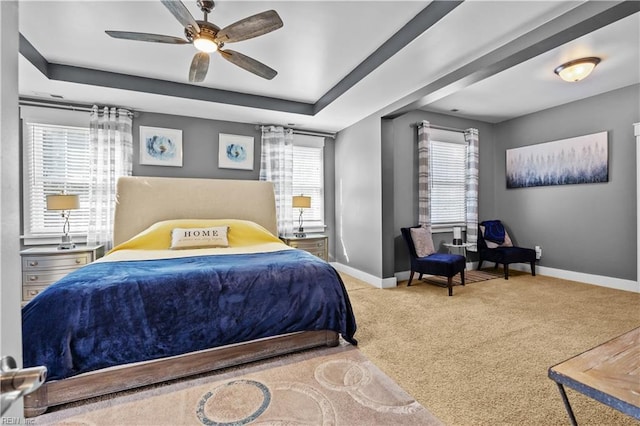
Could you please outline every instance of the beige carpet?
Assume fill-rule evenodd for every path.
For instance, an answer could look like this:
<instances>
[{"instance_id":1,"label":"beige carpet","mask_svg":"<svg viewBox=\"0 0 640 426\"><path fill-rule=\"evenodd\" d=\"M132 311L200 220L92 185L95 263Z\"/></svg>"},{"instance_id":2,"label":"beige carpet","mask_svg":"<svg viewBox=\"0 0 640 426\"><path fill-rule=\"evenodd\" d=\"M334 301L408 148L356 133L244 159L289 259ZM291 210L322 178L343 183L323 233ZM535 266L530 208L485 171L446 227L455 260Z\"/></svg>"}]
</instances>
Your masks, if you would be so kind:
<instances>
[{"instance_id":1,"label":"beige carpet","mask_svg":"<svg viewBox=\"0 0 640 426\"><path fill-rule=\"evenodd\" d=\"M272 361L257 363L225 373L211 375L114 398L106 398L100 401L43 415L34 419L37 424L49 424L70 426L109 425L239 425L249 423L279 425L440 425L441 423L368 360L357 348L345 343L337 348L323 348L283 357Z\"/></svg>"},{"instance_id":2,"label":"beige carpet","mask_svg":"<svg viewBox=\"0 0 640 426\"><path fill-rule=\"evenodd\" d=\"M359 348L367 357L444 423L450 425L568 425L569 421L555 383L547 377L548 368L640 325L640 294L514 271L510 273L510 280L499 278L456 287L452 298L439 286L421 283L407 287L404 281L397 288L381 290L343 274L357 320ZM580 425L639 425L638 421L569 389L567 392Z\"/></svg>"},{"instance_id":3,"label":"beige carpet","mask_svg":"<svg viewBox=\"0 0 640 426\"><path fill-rule=\"evenodd\" d=\"M358 366L324 383L364 383L359 378L369 371L390 391L392 400L376 397L382 406L414 407L413 398L446 425L569 425L568 419L556 386L547 376L548 368L640 325L640 294L513 271L508 281L498 278L456 287L452 297L446 296L446 290L427 283L417 283L408 288L403 281L397 288L380 290L349 276L343 276L357 318L359 347L353 354L362 353L366 358L351 360ZM261 397L254 384L240 383L243 388L220 390L235 380L293 381L306 375L303 383L307 383L310 373L297 373L296 363L310 358L314 369L329 358L317 358L349 350L349 345L291 355L149 390L125 392L123 397L108 398L51 412L35 419L37 424L82 425L173 424L201 424L197 418L198 403L209 392L217 391L203 403L202 412L208 419L231 420L241 415L215 411L216 398L228 395L233 403L235 391L254 396L254 405L260 405ZM568 394L580 425L639 425L638 421L569 389ZM322 411L309 400L308 408L296 410L298 402L276 407L275 413L293 416L288 424L319 424ZM378 412L372 417L342 414L340 409L334 409L338 414L337 424L372 425L400 424ZM339 405L346 401L362 410L362 405L341 384L330 400ZM419 410L408 423L420 425L435 421L428 412ZM257 374L270 368L276 372L272 379ZM169 393L180 396L176 399L165 399ZM294 364L289 374L283 366ZM379 367L387 376L376 376ZM397 389L398 385L412 397Z\"/></svg>"}]
</instances>

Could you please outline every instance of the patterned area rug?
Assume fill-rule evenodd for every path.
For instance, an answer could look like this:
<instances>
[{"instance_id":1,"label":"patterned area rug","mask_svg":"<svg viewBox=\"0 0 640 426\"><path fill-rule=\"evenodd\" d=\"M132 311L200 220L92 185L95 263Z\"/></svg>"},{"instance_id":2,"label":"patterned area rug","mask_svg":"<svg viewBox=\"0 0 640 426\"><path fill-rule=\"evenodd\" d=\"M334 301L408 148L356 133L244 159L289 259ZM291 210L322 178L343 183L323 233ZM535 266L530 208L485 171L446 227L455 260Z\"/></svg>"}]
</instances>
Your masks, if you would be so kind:
<instances>
[{"instance_id":1,"label":"patterned area rug","mask_svg":"<svg viewBox=\"0 0 640 426\"><path fill-rule=\"evenodd\" d=\"M492 270L465 270L465 285L467 284L489 280L499 278L504 278L504 272L502 268ZM447 286L447 278L438 276L423 276L423 281L442 286L442 285ZM452 281L453 285L461 285L460 274L454 276Z\"/></svg>"},{"instance_id":2,"label":"patterned area rug","mask_svg":"<svg viewBox=\"0 0 640 426\"><path fill-rule=\"evenodd\" d=\"M222 374L213 375L97 402L49 413L35 418L36 424L75 425L239 425L255 423L262 424L333 425L439 425L443 424L373 364L355 347L346 344L336 348L324 348L284 357Z\"/></svg>"}]
</instances>

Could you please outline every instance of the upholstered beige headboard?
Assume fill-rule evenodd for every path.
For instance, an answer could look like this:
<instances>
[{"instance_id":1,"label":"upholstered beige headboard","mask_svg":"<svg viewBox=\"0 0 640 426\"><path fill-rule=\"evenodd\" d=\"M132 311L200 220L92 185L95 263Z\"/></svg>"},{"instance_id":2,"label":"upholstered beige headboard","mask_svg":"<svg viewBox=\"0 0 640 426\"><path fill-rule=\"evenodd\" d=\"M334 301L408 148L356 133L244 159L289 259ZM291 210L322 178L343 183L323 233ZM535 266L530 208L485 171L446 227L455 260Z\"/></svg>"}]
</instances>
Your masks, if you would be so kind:
<instances>
[{"instance_id":1,"label":"upholstered beige headboard","mask_svg":"<svg viewBox=\"0 0 640 426\"><path fill-rule=\"evenodd\" d=\"M121 177L117 183L117 200L114 221L114 245L124 242L158 221L173 219L235 219L250 220L261 225L274 234L278 235L277 227L274 190L271 182L243 180L177 178L146 177Z\"/></svg>"}]
</instances>

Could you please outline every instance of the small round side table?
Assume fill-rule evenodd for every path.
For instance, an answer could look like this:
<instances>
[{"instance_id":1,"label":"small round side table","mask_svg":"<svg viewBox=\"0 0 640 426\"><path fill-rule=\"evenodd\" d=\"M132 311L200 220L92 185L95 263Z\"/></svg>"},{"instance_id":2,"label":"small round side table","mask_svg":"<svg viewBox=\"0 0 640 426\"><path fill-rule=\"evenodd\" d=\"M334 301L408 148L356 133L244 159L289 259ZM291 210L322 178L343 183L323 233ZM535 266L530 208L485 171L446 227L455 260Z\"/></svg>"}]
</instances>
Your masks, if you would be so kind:
<instances>
[{"instance_id":1,"label":"small round side table","mask_svg":"<svg viewBox=\"0 0 640 426\"><path fill-rule=\"evenodd\" d=\"M467 253L466 252L468 247L469 247L473 244L467 243L458 244L448 243L443 243L444 246L448 248L450 255L454 249L458 251L458 253L463 255L466 258Z\"/></svg>"}]
</instances>

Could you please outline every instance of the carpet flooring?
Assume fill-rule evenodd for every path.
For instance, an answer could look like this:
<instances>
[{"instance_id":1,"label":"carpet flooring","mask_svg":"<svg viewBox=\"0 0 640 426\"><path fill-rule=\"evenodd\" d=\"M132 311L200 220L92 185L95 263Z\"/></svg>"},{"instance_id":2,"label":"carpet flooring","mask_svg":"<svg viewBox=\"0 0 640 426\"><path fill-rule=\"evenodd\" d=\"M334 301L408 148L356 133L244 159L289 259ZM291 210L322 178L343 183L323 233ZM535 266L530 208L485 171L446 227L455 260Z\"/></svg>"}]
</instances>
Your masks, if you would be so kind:
<instances>
[{"instance_id":1,"label":"carpet flooring","mask_svg":"<svg viewBox=\"0 0 640 426\"><path fill-rule=\"evenodd\" d=\"M61 426L130 425L240 425L248 423L278 425L442 425L440 421L377 368L355 347L344 342L339 348L320 348L253 364L237 369L140 391L42 415L34 419L35 423Z\"/></svg>"},{"instance_id":2,"label":"carpet flooring","mask_svg":"<svg viewBox=\"0 0 640 426\"><path fill-rule=\"evenodd\" d=\"M456 288L452 298L440 287L425 282L407 287L403 281L394 289L379 289L342 273L358 324L358 350L365 358L354 361L357 367L325 383L340 384L339 397L353 401L353 394L344 391L344 384L358 384L365 371L383 371L382 388L392 389L398 406L422 407L427 420L414 417L409 423L420 425L439 420L448 425L568 425L569 421L555 383L547 377L548 368L630 330L640 326L640 294L515 271L511 272L509 281L502 278L502 269L492 270L499 278L473 282ZM198 404L208 392L219 395L213 391L235 380L270 381L257 374L264 370L275 369L306 359L313 360L316 369L327 354L312 350L227 370L220 373L140 391L131 391L119 397L108 397L45 414L35 419L35 424L79 425L174 424L196 423L198 408L210 420L224 421L246 416L249 409L215 418L216 410L208 401ZM567 393L580 425L607 425L638 426L638 421L568 388ZM337 424L370 425L402 424L395 420L379 417L358 416L338 418ZM289 411L286 405L277 409L291 417L285 423L271 418L270 424L321 424L318 410L311 419ZM198 388L189 404L161 399L170 390L186 396L183 390ZM244 383L243 396L252 390L256 409L262 405L259 392ZM124 416L126 404L141 403L142 411ZM292 381L305 374L283 372L280 381ZM188 410L177 415L175 411L182 403ZM321 351L345 351L343 346ZM145 406L153 398L159 398L151 405Z\"/></svg>"},{"instance_id":3,"label":"carpet flooring","mask_svg":"<svg viewBox=\"0 0 640 426\"><path fill-rule=\"evenodd\" d=\"M406 281L391 289L378 289L347 275L343 276L357 320L359 348L371 361L447 425L568 425L569 421L556 385L547 375L550 367L624 333L640 325L640 294L544 276L510 270L510 279L498 278L456 287L452 298L439 286L420 283L407 287ZM568 388L567 392L579 425L640 425L638 421ZM502 269L490 270L502 274Z\"/></svg>"}]
</instances>

